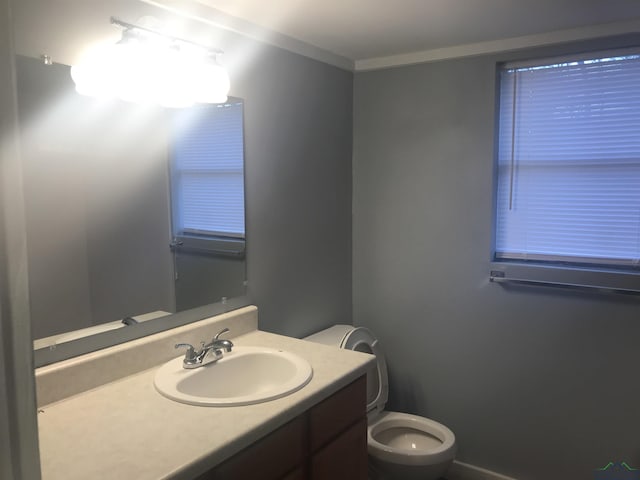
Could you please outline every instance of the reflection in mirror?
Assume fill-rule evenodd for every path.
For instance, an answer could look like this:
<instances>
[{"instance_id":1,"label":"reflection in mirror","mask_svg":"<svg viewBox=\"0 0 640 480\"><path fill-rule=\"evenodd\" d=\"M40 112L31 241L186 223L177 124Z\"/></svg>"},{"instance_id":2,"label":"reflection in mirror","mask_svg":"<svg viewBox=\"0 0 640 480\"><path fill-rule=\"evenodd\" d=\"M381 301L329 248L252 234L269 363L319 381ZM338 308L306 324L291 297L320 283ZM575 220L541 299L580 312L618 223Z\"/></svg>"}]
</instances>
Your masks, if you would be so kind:
<instances>
[{"instance_id":1,"label":"reflection in mirror","mask_svg":"<svg viewBox=\"0 0 640 480\"><path fill-rule=\"evenodd\" d=\"M67 65L47 65L36 59L17 56L18 100L25 195L32 331L36 348L43 348L116 328L134 328L139 323L245 294L246 282L244 208L242 101L231 97L225 105L208 105L179 110L133 104L118 100L97 99L76 95Z\"/></svg>"}]
</instances>

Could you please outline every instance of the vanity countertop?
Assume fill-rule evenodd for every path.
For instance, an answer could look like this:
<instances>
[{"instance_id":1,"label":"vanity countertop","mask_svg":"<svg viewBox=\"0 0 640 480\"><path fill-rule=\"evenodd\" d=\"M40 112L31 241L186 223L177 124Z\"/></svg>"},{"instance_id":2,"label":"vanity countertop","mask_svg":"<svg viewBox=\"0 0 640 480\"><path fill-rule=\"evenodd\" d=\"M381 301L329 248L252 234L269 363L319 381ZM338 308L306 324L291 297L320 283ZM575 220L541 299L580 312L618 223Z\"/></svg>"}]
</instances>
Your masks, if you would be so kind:
<instances>
[{"instance_id":1,"label":"vanity countertop","mask_svg":"<svg viewBox=\"0 0 640 480\"><path fill-rule=\"evenodd\" d=\"M156 367L120 379L40 408L38 416L42 480L131 479L141 480L176 479L191 479L220 463L275 429L291 420L362 375L375 358L369 355L255 330L233 339L236 345L252 345L284 349L305 358L313 366L313 378L304 388L286 397L253 405L233 407L209 407L185 405L165 398L156 391L153 383Z\"/></svg>"}]
</instances>

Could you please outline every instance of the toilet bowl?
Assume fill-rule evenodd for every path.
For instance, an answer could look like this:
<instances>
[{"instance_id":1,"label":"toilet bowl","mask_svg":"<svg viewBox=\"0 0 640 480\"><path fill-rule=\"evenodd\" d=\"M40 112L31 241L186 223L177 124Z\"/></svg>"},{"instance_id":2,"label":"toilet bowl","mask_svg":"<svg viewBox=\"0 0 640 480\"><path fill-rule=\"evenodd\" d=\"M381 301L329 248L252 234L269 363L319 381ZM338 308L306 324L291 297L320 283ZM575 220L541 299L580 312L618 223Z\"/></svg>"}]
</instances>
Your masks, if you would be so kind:
<instances>
[{"instance_id":1,"label":"toilet bowl","mask_svg":"<svg viewBox=\"0 0 640 480\"><path fill-rule=\"evenodd\" d=\"M368 448L372 478L393 478L411 480L437 479L444 475L453 460L456 448L455 437L452 431L443 425L424 417L396 412L382 412L377 419L369 420L368 433Z\"/></svg>"},{"instance_id":2,"label":"toilet bowl","mask_svg":"<svg viewBox=\"0 0 640 480\"><path fill-rule=\"evenodd\" d=\"M367 400L369 473L371 480L435 480L443 476L453 461L456 451L455 437L452 431L442 424L420 416L384 410L388 396L388 381L386 363L378 342L372 332L366 328L347 325L336 325L305 338L305 340L376 355L376 364L367 374Z\"/></svg>"}]
</instances>

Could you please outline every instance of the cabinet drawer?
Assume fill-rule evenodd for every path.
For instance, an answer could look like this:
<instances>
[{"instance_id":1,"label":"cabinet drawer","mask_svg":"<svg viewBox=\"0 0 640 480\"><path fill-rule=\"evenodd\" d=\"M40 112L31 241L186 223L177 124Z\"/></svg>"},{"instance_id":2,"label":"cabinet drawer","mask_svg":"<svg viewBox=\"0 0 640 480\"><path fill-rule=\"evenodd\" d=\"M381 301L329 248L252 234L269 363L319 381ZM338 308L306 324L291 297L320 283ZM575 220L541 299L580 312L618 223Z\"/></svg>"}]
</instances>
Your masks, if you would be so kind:
<instances>
[{"instance_id":1,"label":"cabinet drawer","mask_svg":"<svg viewBox=\"0 0 640 480\"><path fill-rule=\"evenodd\" d=\"M282 478L296 467L302 465L308 454L306 450L306 439L307 435L305 417L301 416L285 425L242 451L216 467L211 471L199 477L198 480L216 480L220 479L229 480L255 479L268 480L276 480Z\"/></svg>"},{"instance_id":2,"label":"cabinet drawer","mask_svg":"<svg viewBox=\"0 0 640 480\"><path fill-rule=\"evenodd\" d=\"M354 423L366 415L366 378L363 376L311 409L309 413L310 447L311 452L316 451ZM366 438L364 444L366 445Z\"/></svg>"}]
</instances>

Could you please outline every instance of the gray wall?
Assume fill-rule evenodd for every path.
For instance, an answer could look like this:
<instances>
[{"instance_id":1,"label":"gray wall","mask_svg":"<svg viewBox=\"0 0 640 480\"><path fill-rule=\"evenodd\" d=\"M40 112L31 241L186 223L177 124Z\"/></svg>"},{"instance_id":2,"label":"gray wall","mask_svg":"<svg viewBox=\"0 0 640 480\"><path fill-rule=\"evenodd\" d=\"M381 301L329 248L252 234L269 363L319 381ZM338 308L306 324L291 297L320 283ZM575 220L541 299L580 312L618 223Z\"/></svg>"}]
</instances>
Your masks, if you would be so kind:
<instances>
[{"instance_id":1,"label":"gray wall","mask_svg":"<svg viewBox=\"0 0 640 480\"><path fill-rule=\"evenodd\" d=\"M264 47L232 87L233 94L245 99L245 143L247 218L247 250L249 294L259 308L260 329L294 336L302 336L339 322L351 323L351 206L352 74L331 66L274 48Z\"/></svg>"},{"instance_id":2,"label":"gray wall","mask_svg":"<svg viewBox=\"0 0 640 480\"><path fill-rule=\"evenodd\" d=\"M353 276L354 323L372 328L379 337L390 369L391 408L426 415L451 427L459 443L459 460L523 479L567 480L592 477L594 470L616 460L640 467L640 447L637 430L640 420L640 385L636 379L640 359L640 306L638 298L534 288L507 288L487 282L492 245L495 73L496 61L543 56L637 42L636 37L495 55L490 55L356 74L354 99Z\"/></svg>"}]
</instances>

